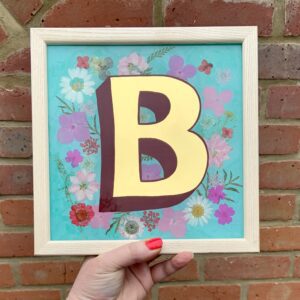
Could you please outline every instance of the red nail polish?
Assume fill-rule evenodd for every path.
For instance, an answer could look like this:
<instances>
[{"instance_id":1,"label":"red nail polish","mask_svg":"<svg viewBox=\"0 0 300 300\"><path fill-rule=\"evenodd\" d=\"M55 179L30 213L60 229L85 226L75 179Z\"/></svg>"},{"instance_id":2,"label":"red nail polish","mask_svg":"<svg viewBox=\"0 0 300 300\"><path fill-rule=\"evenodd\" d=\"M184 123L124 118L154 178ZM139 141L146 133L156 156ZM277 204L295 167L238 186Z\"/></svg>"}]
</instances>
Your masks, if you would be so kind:
<instances>
[{"instance_id":1,"label":"red nail polish","mask_svg":"<svg viewBox=\"0 0 300 300\"><path fill-rule=\"evenodd\" d=\"M152 238L152 239L145 241L145 243L149 250L153 250L162 248L162 245L163 243L161 238Z\"/></svg>"}]
</instances>

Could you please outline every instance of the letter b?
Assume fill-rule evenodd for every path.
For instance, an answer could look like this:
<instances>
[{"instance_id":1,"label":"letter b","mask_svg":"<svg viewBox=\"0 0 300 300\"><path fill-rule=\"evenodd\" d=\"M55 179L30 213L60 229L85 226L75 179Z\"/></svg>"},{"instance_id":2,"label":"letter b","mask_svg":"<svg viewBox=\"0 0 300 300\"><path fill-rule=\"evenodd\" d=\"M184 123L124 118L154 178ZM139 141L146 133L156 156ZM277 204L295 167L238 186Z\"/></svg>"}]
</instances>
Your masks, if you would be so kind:
<instances>
[{"instance_id":1,"label":"letter b","mask_svg":"<svg viewBox=\"0 0 300 300\"><path fill-rule=\"evenodd\" d=\"M101 172L100 211L130 211L162 208L178 204L192 194L201 182L207 169L208 155L204 141L195 133L190 130L198 120L200 113L200 99L194 88L184 81L166 76L126 76L122 77L109 77L97 90L98 107L101 131ZM143 181L141 174L141 154L147 154L157 159L160 163L164 172L164 178L154 181ZM139 113L141 105L154 111L156 123L144 124L139 124Z\"/></svg>"}]
</instances>

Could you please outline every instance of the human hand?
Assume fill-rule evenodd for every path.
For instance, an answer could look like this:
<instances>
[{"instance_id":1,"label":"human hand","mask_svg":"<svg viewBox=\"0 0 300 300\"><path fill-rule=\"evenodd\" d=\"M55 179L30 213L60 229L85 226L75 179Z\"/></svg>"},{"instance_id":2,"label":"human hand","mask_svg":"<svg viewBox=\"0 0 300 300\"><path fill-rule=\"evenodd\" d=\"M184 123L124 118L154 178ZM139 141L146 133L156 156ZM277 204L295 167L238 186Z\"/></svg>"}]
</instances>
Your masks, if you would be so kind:
<instances>
[{"instance_id":1,"label":"human hand","mask_svg":"<svg viewBox=\"0 0 300 300\"><path fill-rule=\"evenodd\" d=\"M193 254L189 252L182 252L174 256L169 260L158 263L153 266L149 266L149 263L159 255L162 247L162 241L159 237L150 240L134 242L115 249L111 251L85 261L76 279L67 299L68 300L143 300L153 285L187 265L193 258Z\"/></svg>"}]
</instances>

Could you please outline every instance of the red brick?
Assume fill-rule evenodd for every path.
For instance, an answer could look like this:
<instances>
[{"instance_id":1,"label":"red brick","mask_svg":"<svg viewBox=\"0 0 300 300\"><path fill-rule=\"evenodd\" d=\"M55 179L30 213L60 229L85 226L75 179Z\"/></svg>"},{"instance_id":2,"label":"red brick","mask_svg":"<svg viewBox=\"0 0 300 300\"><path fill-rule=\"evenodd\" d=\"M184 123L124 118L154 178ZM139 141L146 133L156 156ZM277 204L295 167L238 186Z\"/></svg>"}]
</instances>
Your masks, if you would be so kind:
<instances>
[{"instance_id":1,"label":"red brick","mask_svg":"<svg viewBox=\"0 0 300 300\"><path fill-rule=\"evenodd\" d=\"M72 283L74 282L81 267L81 262L75 261L73 262L67 262L65 265L65 283L73 284Z\"/></svg>"},{"instance_id":2,"label":"red brick","mask_svg":"<svg viewBox=\"0 0 300 300\"><path fill-rule=\"evenodd\" d=\"M270 162L264 163L260 165L260 188L273 189L296 189L300 188L300 161L285 161L283 162Z\"/></svg>"},{"instance_id":3,"label":"red brick","mask_svg":"<svg viewBox=\"0 0 300 300\"><path fill-rule=\"evenodd\" d=\"M33 234L31 233L0 233L0 257L18 257L33 256L34 251L32 250L34 249L33 244Z\"/></svg>"},{"instance_id":4,"label":"red brick","mask_svg":"<svg viewBox=\"0 0 300 300\"><path fill-rule=\"evenodd\" d=\"M89 27L112 26L151 26L153 17L153 0L135 0L131 1L125 0L118 0L114 1L108 0L104 0L100 1L96 0L85 1L79 0L64 0L58 2L43 18L42 22L45 27Z\"/></svg>"},{"instance_id":5,"label":"red brick","mask_svg":"<svg viewBox=\"0 0 300 300\"><path fill-rule=\"evenodd\" d=\"M215 300L219 299L226 300L240 300L240 286L236 285L200 285L196 286L165 286L159 288L159 300Z\"/></svg>"},{"instance_id":6,"label":"red brick","mask_svg":"<svg viewBox=\"0 0 300 300\"><path fill-rule=\"evenodd\" d=\"M258 279L275 278L288 277L289 273L289 269L291 264L289 256L249 256L245 257L219 257L207 258L205 262L205 280L224 280L235 279L239 280L250 279Z\"/></svg>"},{"instance_id":7,"label":"red brick","mask_svg":"<svg viewBox=\"0 0 300 300\"><path fill-rule=\"evenodd\" d=\"M4 42L7 38L7 34L2 26L0 24L0 43Z\"/></svg>"},{"instance_id":8,"label":"red brick","mask_svg":"<svg viewBox=\"0 0 300 300\"><path fill-rule=\"evenodd\" d=\"M296 226L292 226L288 227L269 227L261 228L260 235L260 247L262 251L283 251L300 250L300 227Z\"/></svg>"},{"instance_id":9,"label":"red brick","mask_svg":"<svg viewBox=\"0 0 300 300\"><path fill-rule=\"evenodd\" d=\"M10 291L0 291L0 300L59 300L61 299L61 295L59 290L12 290Z\"/></svg>"},{"instance_id":10,"label":"red brick","mask_svg":"<svg viewBox=\"0 0 300 300\"><path fill-rule=\"evenodd\" d=\"M0 287L2 288L9 287L13 287L15 284L15 280L14 280L11 266L8 264L0 264Z\"/></svg>"},{"instance_id":11,"label":"red brick","mask_svg":"<svg viewBox=\"0 0 300 300\"><path fill-rule=\"evenodd\" d=\"M190 0L175 0L169 1L166 7L165 22L167 26L241 26L257 25L259 34L261 36L270 36L272 33L272 20L274 8L270 5L255 3L239 3L232 1L225 1L219 0L215 1L207 0L196 1Z\"/></svg>"},{"instance_id":12,"label":"red brick","mask_svg":"<svg viewBox=\"0 0 300 300\"><path fill-rule=\"evenodd\" d=\"M43 263L25 263L21 264L20 268L21 280L22 285L32 285L59 284L63 284L65 281L65 266L63 262L47 262Z\"/></svg>"},{"instance_id":13,"label":"red brick","mask_svg":"<svg viewBox=\"0 0 300 300\"><path fill-rule=\"evenodd\" d=\"M6 59L0 62L0 73L3 72L11 73L14 72L20 72L29 73L30 71L30 49L26 48L17 51L8 56Z\"/></svg>"},{"instance_id":14,"label":"red brick","mask_svg":"<svg viewBox=\"0 0 300 300\"><path fill-rule=\"evenodd\" d=\"M17 195L27 195L33 193L33 188L32 165L0 165L0 194L5 195L10 195L8 194Z\"/></svg>"},{"instance_id":15,"label":"red brick","mask_svg":"<svg viewBox=\"0 0 300 300\"><path fill-rule=\"evenodd\" d=\"M32 226L33 224L33 201L31 200L2 200L4 201L0 201L0 212L3 222L6 225L17 226Z\"/></svg>"},{"instance_id":16,"label":"red brick","mask_svg":"<svg viewBox=\"0 0 300 300\"><path fill-rule=\"evenodd\" d=\"M60 284L71 283L75 280L76 276L79 271L81 263L79 262L40 262L38 263L25 263L21 264L20 270L21 278L21 283L24 285L41 285Z\"/></svg>"},{"instance_id":17,"label":"red brick","mask_svg":"<svg viewBox=\"0 0 300 300\"><path fill-rule=\"evenodd\" d=\"M276 282L270 283L263 283L251 284L248 289L248 300L299 300L300 290L300 282L286 282L282 283Z\"/></svg>"},{"instance_id":18,"label":"red brick","mask_svg":"<svg viewBox=\"0 0 300 300\"><path fill-rule=\"evenodd\" d=\"M277 220L284 221L291 220L294 216L296 205L296 195L260 195L260 220L265 221L270 221Z\"/></svg>"},{"instance_id":19,"label":"red brick","mask_svg":"<svg viewBox=\"0 0 300 300\"><path fill-rule=\"evenodd\" d=\"M259 44L259 75L260 79L300 79L300 44Z\"/></svg>"},{"instance_id":20,"label":"red brick","mask_svg":"<svg viewBox=\"0 0 300 300\"><path fill-rule=\"evenodd\" d=\"M285 0L285 6L286 4L285 13L285 28L284 35L287 36L299 36L300 34L300 24L299 20L300 16L300 2L297 0Z\"/></svg>"},{"instance_id":21,"label":"red brick","mask_svg":"<svg viewBox=\"0 0 300 300\"><path fill-rule=\"evenodd\" d=\"M21 24L25 24L28 23L39 10L42 6L43 4L43 0L28 0L24 1L16 0L2 0L3 3L11 13Z\"/></svg>"},{"instance_id":22,"label":"red brick","mask_svg":"<svg viewBox=\"0 0 300 300\"><path fill-rule=\"evenodd\" d=\"M28 88L15 87L14 89L8 89L0 88L0 108L1 106L0 115L0 120L5 120L10 121L8 120L19 121L31 121L31 100L30 89Z\"/></svg>"},{"instance_id":23,"label":"red brick","mask_svg":"<svg viewBox=\"0 0 300 300\"><path fill-rule=\"evenodd\" d=\"M31 157L32 153L32 131L31 127L0 127L0 157L15 158L13 157L20 158L24 158Z\"/></svg>"},{"instance_id":24,"label":"red brick","mask_svg":"<svg viewBox=\"0 0 300 300\"><path fill-rule=\"evenodd\" d=\"M300 276L300 256L296 256L294 262L294 275L293 273L294 277L295 277L299 278Z\"/></svg>"},{"instance_id":25,"label":"red brick","mask_svg":"<svg viewBox=\"0 0 300 300\"><path fill-rule=\"evenodd\" d=\"M267 117L272 118L277 118L284 119L282 118L293 119L300 119L300 86L292 85L280 85L276 86L270 86L268 94L267 111Z\"/></svg>"},{"instance_id":26,"label":"red brick","mask_svg":"<svg viewBox=\"0 0 300 300\"><path fill-rule=\"evenodd\" d=\"M261 125L259 132L259 150L260 154L288 154L297 153L299 149L300 141L300 126L282 125Z\"/></svg>"}]
</instances>

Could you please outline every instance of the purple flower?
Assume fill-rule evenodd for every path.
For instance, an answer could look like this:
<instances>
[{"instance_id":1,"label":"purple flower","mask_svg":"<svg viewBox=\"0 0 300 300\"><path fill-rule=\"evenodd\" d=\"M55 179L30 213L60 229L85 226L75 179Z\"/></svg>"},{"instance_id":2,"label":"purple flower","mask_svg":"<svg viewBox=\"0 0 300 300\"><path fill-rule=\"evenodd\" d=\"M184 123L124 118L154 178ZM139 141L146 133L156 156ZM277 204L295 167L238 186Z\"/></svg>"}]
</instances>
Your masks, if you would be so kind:
<instances>
[{"instance_id":1,"label":"purple flower","mask_svg":"<svg viewBox=\"0 0 300 300\"><path fill-rule=\"evenodd\" d=\"M223 191L224 190L224 186L222 185L218 185L214 187L213 187L208 190L208 199L212 201L212 202L217 204L221 201L220 200L225 198L225 195Z\"/></svg>"},{"instance_id":2,"label":"purple flower","mask_svg":"<svg viewBox=\"0 0 300 300\"><path fill-rule=\"evenodd\" d=\"M78 140L76 141L82 142L89 138L89 131L86 116L84 112L73 112L75 113L61 115L59 118L59 122L61 126L61 127L58 132L57 137L57 138L60 143L67 144L71 143L74 140Z\"/></svg>"},{"instance_id":3,"label":"purple flower","mask_svg":"<svg viewBox=\"0 0 300 300\"><path fill-rule=\"evenodd\" d=\"M192 78L196 73L196 68L192 65L184 65L184 61L182 57L178 56L172 56L169 60L169 68L170 68L167 74L181 79L184 80L188 80L188 78Z\"/></svg>"},{"instance_id":4,"label":"purple flower","mask_svg":"<svg viewBox=\"0 0 300 300\"><path fill-rule=\"evenodd\" d=\"M161 174L161 170L162 170L159 164L155 164L149 165L143 164L142 167L142 180L145 181L153 181L162 178Z\"/></svg>"},{"instance_id":5,"label":"purple flower","mask_svg":"<svg viewBox=\"0 0 300 300\"><path fill-rule=\"evenodd\" d=\"M215 211L214 215L218 218L218 223L222 225L231 223L232 221L232 217L235 213L234 209L228 206L226 205L228 204L221 204L219 207L219 209Z\"/></svg>"},{"instance_id":6,"label":"purple flower","mask_svg":"<svg viewBox=\"0 0 300 300\"><path fill-rule=\"evenodd\" d=\"M73 168L78 166L80 162L84 161L83 160L83 158L80 153L76 148L74 151L68 151L67 154L66 159L65 157L66 162L70 162Z\"/></svg>"}]
</instances>

